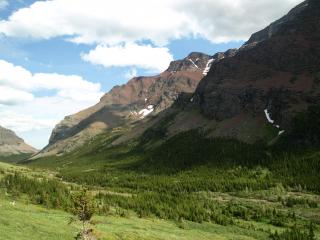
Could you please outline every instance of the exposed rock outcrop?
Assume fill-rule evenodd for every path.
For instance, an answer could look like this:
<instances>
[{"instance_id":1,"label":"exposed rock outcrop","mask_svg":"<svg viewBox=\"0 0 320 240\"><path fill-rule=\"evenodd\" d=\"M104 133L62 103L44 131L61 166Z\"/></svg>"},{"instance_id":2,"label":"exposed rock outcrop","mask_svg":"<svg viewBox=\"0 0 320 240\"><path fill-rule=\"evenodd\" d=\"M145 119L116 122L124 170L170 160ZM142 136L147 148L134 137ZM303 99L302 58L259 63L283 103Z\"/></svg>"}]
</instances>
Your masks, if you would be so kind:
<instances>
[{"instance_id":1,"label":"exposed rock outcrop","mask_svg":"<svg viewBox=\"0 0 320 240\"><path fill-rule=\"evenodd\" d=\"M211 137L232 137L251 143L258 141L274 142L277 137L286 131L290 130L293 116L297 113L306 109L311 105L320 104L320 1L310 0L304 2L296 7L286 16L273 24L270 28L271 34L266 34L266 30L252 35L251 40L237 51L232 51L230 55L218 53L211 59L218 59L212 61L211 66L206 75L200 82L194 94L181 94L175 105L177 109L170 109L167 115L174 113L174 117L165 128L168 132L164 135L168 138L182 131L201 128ZM158 129L161 125L161 118L153 123L151 128ZM123 137L117 141L129 139Z\"/></svg>"},{"instance_id":2,"label":"exposed rock outcrop","mask_svg":"<svg viewBox=\"0 0 320 240\"><path fill-rule=\"evenodd\" d=\"M71 151L85 143L90 138L110 128L118 127L143 118L147 115L160 112L171 106L181 92L193 93L199 82L204 77L203 72L208 62L212 57L206 54L193 52L184 59L172 62L166 71L156 76L146 77L136 77L130 80L128 83L121 86L117 86L103 96L98 104L76 114L67 117L55 127L50 138L49 144L37 157L54 154L60 154Z\"/></svg>"},{"instance_id":3,"label":"exposed rock outcrop","mask_svg":"<svg viewBox=\"0 0 320 240\"><path fill-rule=\"evenodd\" d=\"M80 146L91 137L109 128L120 126L142 119L147 114L154 114L170 108L179 96L177 106L183 106L180 111L167 127L169 136L178 132L194 128L201 127L209 131L212 136L224 136L237 138L248 142L252 142L263 139L267 134L266 127L272 119L272 127L278 128L279 134L290 127L290 121L295 113L305 109L311 104L320 104L320 1L309 0L300 4L285 16L260 32L253 34L249 41L239 50L232 49L224 53L218 53L213 56L197 53L192 53L183 60L172 62L166 71L156 76L134 78L124 85L115 87L103 97L98 104L77 114L68 117L55 128L50 139L50 144L43 150L39 156L63 153L71 151ZM137 124L133 134L118 141L119 143L138 136L147 127ZM159 114L157 118L148 123L149 128L166 114Z\"/></svg>"},{"instance_id":4,"label":"exposed rock outcrop","mask_svg":"<svg viewBox=\"0 0 320 240\"><path fill-rule=\"evenodd\" d=\"M0 126L0 156L5 156L24 154L33 154L37 152L37 150L30 146L25 143L24 140L19 137L12 131L8 129L4 128Z\"/></svg>"},{"instance_id":5,"label":"exposed rock outcrop","mask_svg":"<svg viewBox=\"0 0 320 240\"><path fill-rule=\"evenodd\" d=\"M276 21L270 24L269 26L262 30L256 33L254 33L246 43L245 45L248 45L266 40L273 36L274 34L278 33L281 28L289 22L297 18L298 15L308 7L309 3L309 1L305 1L300 4L291 10L288 14Z\"/></svg>"},{"instance_id":6,"label":"exposed rock outcrop","mask_svg":"<svg viewBox=\"0 0 320 240\"><path fill-rule=\"evenodd\" d=\"M272 24L266 29L261 32L253 34L249 42L260 41L256 45L244 51L238 51L236 55L213 64L207 75L200 83L195 93L194 101L199 107L204 115L210 119L220 122L230 119L239 119L233 123L240 125L241 117L245 115L254 118L262 117L266 108L277 125L285 129L290 127L290 120L294 114L312 104L320 104L320 85L317 79L320 72L320 8L317 1L305 1L292 10L288 15Z\"/></svg>"}]
</instances>

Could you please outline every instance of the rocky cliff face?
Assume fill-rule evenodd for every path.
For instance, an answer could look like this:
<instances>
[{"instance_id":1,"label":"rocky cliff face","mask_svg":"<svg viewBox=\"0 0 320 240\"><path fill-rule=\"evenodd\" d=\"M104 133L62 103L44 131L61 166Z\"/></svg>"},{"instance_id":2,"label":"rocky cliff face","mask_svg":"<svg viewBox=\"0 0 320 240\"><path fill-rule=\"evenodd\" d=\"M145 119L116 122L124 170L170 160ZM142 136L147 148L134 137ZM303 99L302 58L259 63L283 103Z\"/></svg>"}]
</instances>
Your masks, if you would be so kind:
<instances>
[{"instance_id":1,"label":"rocky cliff face","mask_svg":"<svg viewBox=\"0 0 320 240\"><path fill-rule=\"evenodd\" d=\"M193 93L199 82L204 76L204 71L212 56L201 53L194 52L184 59L172 62L166 71L156 76L146 77L137 77L132 79L126 84L121 86L117 86L103 96L98 104L92 107L73 115L67 117L60 123L55 128L52 133L49 144L37 157L49 154L57 154L71 151L81 145L91 137L109 128L117 127L131 122L140 120L144 118L148 115L158 113L171 106L181 92Z\"/></svg>"},{"instance_id":2,"label":"rocky cliff face","mask_svg":"<svg viewBox=\"0 0 320 240\"><path fill-rule=\"evenodd\" d=\"M19 138L14 132L8 129L6 129L0 126L0 156L6 156L24 154L32 154L36 153L37 150L28 145L24 143L23 139Z\"/></svg>"},{"instance_id":3,"label":"rocky cliff face","mask_svg":"<svg viewBox=\"0 0 320 240\"><path fill-rule=\"evenodd\" d=\"M300 4L294 8L286 15L280 19L270 24L269 26L262 30L256 33L254 33L246 43L245 45L248 45L257 43L268 39L274 35L274 34L278 33L281 28L289 22L297 18L298 15L308 7L309 3L309 1L305 1Z\"/></svg>"},{"instance_id":4,"label":"rocky cliff face","mask_svg":"<svg viewBox=\"0 0 320 240\"><path fill-rule=\"evenodd\" d=\"M310 105L320 103L320 8L319 1L305 1L283 18L270 25L267 29L253 35L248 42L259 41L255 46L239 50L236 55L213 64L207 75L200 83L195 93L194 101L204 115L208 118L221 123L234 118L233 125L228 124L228 129L221 130L227 132L231 129L236 130L242 121L248 121L248 117L262 123L272 124L277 128L285 130L290 127L290 120L294 114Z\"/></svg>"},{"instance_id":5,"label":"rocky cliff face","mask_svg":"<svg viewBox=\"0 0 320 240\"><path fill-rule=\"evenodd\" d=\"M115 87L103 97L98 104L77 114L67 117L53 131L49 146L42 151L40 155L65 153L79 147L89 138L108 128L123 126L128 123L139 120L150 114L158 113L169 108L181 93L185 92L179 103L183 107L167 128L168 132L167 136L171 136L178 132L200 127L209 131L211 136L224 136L237 138L248 142L252 142L263 139L268 133L268 125L280 134L289 128L292 116L311 105L320 103L320 1L314 0L308 0L299 5L282 18L260 32L253 34L249 41L239 50L232 49L224 53L218 53L211 57L200 53L192 53L183 60L172 62L166 71L156 76L134 78L124 85ZM134 138L143 133L141 124L137 126L130 137L125 137L119 142ZM148 127L156 123L164 114L160 114Z\"/></svg>"},{"instance_id":6,"label":"rocky cliff face","mask_svg":"<svg viewBox=\"0 0 320 240\"><path fill-rule=\"evenodd\" d=\"M211 137L230 137L251 143L258 141L273 142L280 135L291 129L292 119L297 113L306 109L311 105L320 104L320 1L310 0L304 2L292 10L288 15L268 27L272 34L266 34L266 30L253 34L248 43L238 50L233 50L223 54L219 53L212 60L206 75L200 82L194 94L181 94L173 108L166 111L168 115L173 115L174 119L162 129L166 130L165 137L170 137L182 131L201 128ZM151 128L156 130L162 127L161 119L151 124ZM142 134L137 126L133 139ZM121 143L129 138L125 136L116 141Z\"/></svg>"}]
</instances>

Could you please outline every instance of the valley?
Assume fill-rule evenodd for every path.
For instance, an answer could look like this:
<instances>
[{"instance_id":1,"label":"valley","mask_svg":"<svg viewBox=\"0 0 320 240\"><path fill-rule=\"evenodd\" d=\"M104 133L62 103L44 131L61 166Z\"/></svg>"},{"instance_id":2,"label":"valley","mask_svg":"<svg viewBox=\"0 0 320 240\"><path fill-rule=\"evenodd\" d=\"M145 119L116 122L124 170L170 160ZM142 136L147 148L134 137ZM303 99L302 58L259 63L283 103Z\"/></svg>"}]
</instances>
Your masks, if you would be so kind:
<instances>
[{"instance_id":1,"label":"valley","mask_svg":"<svg viewBox=\"0 0 320 240\"><path fill-rule=\"evenodd\" d=\"M8 240L72 239L95 240L99 239L192 240L320 240L320 16L320 2L316 0L306 0L296 6L287 14L251 36L239 49L231 49L210 55L194 51L179 60L175 60L161 73L151 76L135 76L125 84L115 86L101 97L96 104L66 117L54 127L47 145L39 151L28 145L11 130L0 127L0 239ZM58 94L66 94L61 90Z\"/></svg>"},{"instance_id":2,"label":"valley","mask_svg":"<svg viewBox=\"0 0 320 240\"><path fill-rule=\"evenodd\" d=\"M197 167L193 171L187 170L178 174L146 174L130 170L121 170L134 160L128 159L115 163L111 158L108 162L109 166L104 166L103 172L92 169L92 165L80 163L81 167L72 166L71 159L66 160L67 168L70 172L65 172L55 168L49 171L33 166L31 168L19 167L1 163L1 185L6 187L8 194L3 194L0 201L2 211L0 231L6 232L7 239L25 239L29 235L36 239L41 239L48 235L54 239L58 238L71 239L79 225L68 225L68 201L64 195L53 194L57 191L77 191L80 185L61 180L61 175L65 176L69 181L80 182L90 190L99 206L97 214L93 217L95 232L103 239L233 239L236 233L238 239L269 239L271 233L282 232L292 226L305 232L307 237L310 221L317 225L320 221L320 199L318 195L305 190L301 186L291 187L284 186L280 183L262 180L268 179L271 174L267 169L260 168L248 169L230 168L226 170L203 167ZM48 187L43 188L41 178L56 182L57 189L52 193ZM24 228L23 235L17 235L17 228ZM17 175L15 182L7 176L13 174ZM65 205L55 203L65 201ZM25 181L23 176L27 176L29 180ZM101 179L105 174L109 177ZM3 179L7 179L7 183L3 183ZM94 166L99 166L95 161ZM33 186L30 190L27 186ZM316 235L320 234L316 229Z\"/></svg>"},{"instance_id":3,"label":"valley","mask_svg":"<svg viewBox=\"0 0 320 240\"><path fill-rule=\"evenodd\" d=\"M170 149L164 144L157 149L149 150L149 154L138 149L139 144L112 147L108 146L108 138L111 142L120 131L99 136L80 151L76 151L62 157L51 157L24 163L22 167L2 164L2 183L9 194L3 201L8 205L9 200L27 201L31 206L45 208L52 214L50 209L60 209L68 212L71 192L77 191L84 185L94 197L98 208L94 221L99 222L94 228L103 239L233 239L235 233L241 239L269 239L276 231L280 234L288 229L294 229L302 235L301 239L306 239L309 233L310 223L314 224L314 233L319 236L318 226L320 221L319 174L319 152L313 151L278 153L277 149L260 146L253 146L234 141L218 140L211 141L194 132L176 137L168 142ZM45 187L39 178L48 179L53 183L52 187ZM161 155L157 158L160 153L169 156L168 161L163 161ZM59 212L67 219L69 213ZM70 233L66 231L64 238L68 239ZM66 219L63 228L69 229ZM301 175L295 175L297 167ZM193 145L194 141L198 142L203 144ZM16 174L15 178L7 177ZM200 161L204 156L208 159ZM185 162L177 161L184 158ZM240 167L238 161L242 161Z\"/></svg>"}]
</instances>

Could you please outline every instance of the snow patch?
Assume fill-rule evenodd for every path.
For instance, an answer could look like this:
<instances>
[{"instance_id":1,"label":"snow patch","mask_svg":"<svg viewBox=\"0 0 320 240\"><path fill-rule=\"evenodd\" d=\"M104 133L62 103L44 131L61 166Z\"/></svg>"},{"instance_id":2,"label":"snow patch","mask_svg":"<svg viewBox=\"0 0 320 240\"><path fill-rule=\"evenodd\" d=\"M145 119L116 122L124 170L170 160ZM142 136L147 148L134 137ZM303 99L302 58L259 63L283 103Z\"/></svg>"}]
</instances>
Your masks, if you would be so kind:
<instances>
[{"instance_id":1,"label":"snow patch","mask_svg":"<svg viewBox=\"0 0 320 240\"><path fill-rule=\"evenodd\" d=\"M285 131L286 130L280 130L280 126L278 125L274 125L274 121L275 122L271 117L270 112L269 114L268 109L265 109L264 111L267 119L269 123L270 123L275 127L279 129L279 131L278 136L282 135Z\"/></svg>"},{"instance_id":2,"label":"snow patch","mask_svg":"<svg viewBox=\"0 0 320 240\"><path fill-rule=\"evenodd\" d=\"M269 112L268 113L268 109L265 109L264 111L267 119L269 123L274 124L274 120L272 120L272 119Z\"/></svg>"},{"instance_id":3,"label":"snow patch","mask_svg":"<svg viewBox=\"0 0 320 240\"><path fill-rule=\"evenodd\" d=\"M203 72L203 75L206 76L210 70L211 67L213 62L214 62L215 59L209 59L206 65L206 67Z\"/></svg>"},{"instance_id":4,"label":"snow patch","mask_svg":"<svg viewBox=\"0 0 320 240\"><path fill-rule=\"evenodd\" d=\"M199 68L192 59L188 58L188 59L195 67L199 69Z\"/></svg>"},{"instance_id":5,"label":"snow patch","mask_svg":"<svg viewBox=\"0 0 320 240\"><path fill-rule=\"evenodd\" d=\"M139 114L141 119L142 119L144 118L154 111L154 109L153 105L148 105L146 109L143 109L138 112L138 116Z\"/></svg>"}]
</instances>

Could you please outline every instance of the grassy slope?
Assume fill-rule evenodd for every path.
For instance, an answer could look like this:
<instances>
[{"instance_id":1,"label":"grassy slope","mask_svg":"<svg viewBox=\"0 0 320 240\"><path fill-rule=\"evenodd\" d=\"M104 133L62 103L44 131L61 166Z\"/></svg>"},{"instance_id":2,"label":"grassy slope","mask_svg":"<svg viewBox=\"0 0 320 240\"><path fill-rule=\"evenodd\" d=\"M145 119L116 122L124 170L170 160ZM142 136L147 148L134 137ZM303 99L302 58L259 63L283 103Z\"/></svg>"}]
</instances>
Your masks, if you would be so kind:
<instances>
[{"instance_id":1,"label":"grassy slope","mask_svg":"<svg viewBox=\"0 0 320 240\"><path fill-rule=\"evenodd\" d=\"M29 158L32 154L20 154L18 155L2 156L0 156L0 162L12 163L16 163L24 160Z\"/></svg>"},{"instance_id":2,"label":"grassy slope","mask_svg":"<svg viewBox=\"0 0 320 240\"><path fill-rule=\"evenodd\" d=\"M0 219L0 239L7 240L21 240L32 239L36 240L45 239L51 240L62 239L72 239L73 233L76 229L74 227L67 225L68 219L68 215L64 212L52 210L47 210L41 207L23 203L17 202L15 206L11 205L9 200L2 197L0 199L0 212L1 210Z\"/></svg>"},{"instance_id":3,"label":"grassy slope","mask_svg":"<svg viewBox=\"0 0 320 240\"><path fill-rule=\"evenodd\" d=\"M100 136L77 151L62 157L50 157L30 162L30 167L49 169L67 181L88 185L92 190L106 193L101 198L113 207L120 207L125 213L135 211L131 219L112 217L111 225L119 222L127 228L116 227L105 231L111 234L127 234L123 239L130 239L127 235L134 236L134 232L143 236L151 235L157 239L164 234L164 239L173 232L185 231L178 228L176 223L168 221L137 219L136 216L175 219L181 218L203 223L183 223L182 229L187 227L189 233L198 232L200 227L199 239L206 239L206 232L216 231L224 236L239 236L242 230L248 238L263 239L278 226L286 229L296 226L304 231L311 221L318 225L320 221L319 200L320 184L320 154L318 145L310 146L310 141L320 134L314 131L319 126L313 126L312 130L305 132L304 127L299 131L299 126L305 126L304 121L310 122L309 118L302 117L296 124L295 136L287 135L288 139L277 148L264 145L249 145L230 139L206 139L194 131L178 135L154 149L146 148L134 144L113 147L109 145L116 134L110 133ZM162 136L162 132L156 131L142 137L147 143ZM227 222L227 227L212 224L207 222L220 222L220 217ZM97 226L102 232L111 226L103 224ZM319 207L312 207L309 202L316 203ZM144 229L149 225L153 233ZM109 220L102 217L102 223ZM197 234L191 239L198 239ZM291 147L297 144L302 147ZM207 211L211 214L208 219ZM172 223L176 228L171 229ZM155 227L152 222L157 222Z\"/></svg>"},{"instance_id":4,"label":"grassy slope","mask_svg":"<svg viewBox=\"0 0 320 240\"><path fill-rule=\"evenodd\" d=\"M223 226L205 222L201 224L187 221L179 222L166 220L162 220L155 218L139 218L132 212L125 217L120 217L112 212L109 217L97 216L93 220L99 224L95 225L99 235L102 239L193 239L234 239L235 235L239 239L268 239L268 232L280 228L272 226L266 221L259 222L238 220L235 225ZM4 232L5 234L3 239L28 239L30 235L34 239L72 239L77 227L67 225L68 220L70 215L62 211L50 210L41 207L26 203L26 201L19 200L15 206L10 205L11 197L1 194L0 201L1 208L0 221L0 232ZM203 192L198 194L204 195L209 199L213 199L222 205L227 202L251 206L262 205L266 208L271 207L287 212L292 211L300 212L299 216L307 219L312 218L319 223L320 209L313 209L302 206L298 206L293 209L284 208L281 204L276 201L275 196L279 195L283 190L275 189L274 192L264 191L233 193L213 193ZM49 176L54 177L52 172L44 171L40 169L37 171L26 168L0 163L0 176L5 173L20 172L31 177ZM307 197L317 200L320 204L320 199L315 195L311 195ZM282 192L283 197L292 194L296 196L299 193L292 193ZM301 193L301 196L308 195Z\"/></svg>"},{"instance_id":5,"label":"grassy slope","mask_svg":"<svg viewBox=\"0 0 320 240\"><path fill-rule=\"evenodd\" d=\"M123 218L112 216L107 217L101 216L97 216L93 219L97 224L95 227L99 236L103 239L138 239L159 239L191 239L232 239L236 233L239 239L247 240L254 239L266 239L266 234L240 228L233 226L224 227L217 225L208 223L200 224L189 222L178 223L171 221L166 221L152 218L146 219L137 218L133 215ZM1 189L0 200L0 239L11 240L20 240L31 239L36 240L49 239L73 239L78 227L74 224L69 226L68 222L70 215L63 211L47 209L36 205L31 204L23 197L18 200L15 200L5 193L4 189ZM40 176L47 175L49 172L31 171L26 168L0 163L1 177L4 173L15 172L20 172L32 176ZM14 206L10 203L15 202Z\"/></svg>"},{"instance_id":6,"label":"grassy slope","mask_svg":"<svg viewBox=\"0 0 320 240\"><path fill-rule=\"evenodd\" d=\"M103 239L113 240L124 239L132 240L145 239L152 240L179 239L183 240L202 239L213 239L217 240L221 239L232 239L236 233L238 239L248 240L253 239L266 239L265 234L263 234L235 227L224 227L207 223L203 224L199 224L188 222L184 223L184 229L179 228L177 224L173 222L154 219L142 219L134 217L127 218L123 218L111 216L112 217L95 217L94 220L98 223L96 227L98 235ZM0 199L0 208L1 212L0 217L0 240L23 240L28 239L37 240L48 239L46 240L67 239L73 239L78 228L73 225L68 225L69 215L63 211L50 210L37 206L17 201L15 206L10 205L9 199L2 197Z\"/></svg>"}]
</instances>

